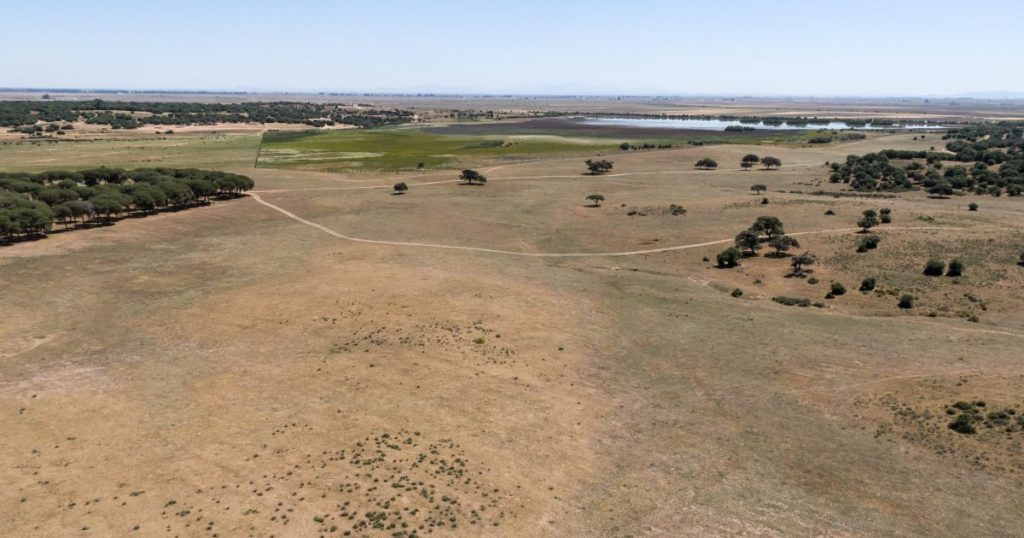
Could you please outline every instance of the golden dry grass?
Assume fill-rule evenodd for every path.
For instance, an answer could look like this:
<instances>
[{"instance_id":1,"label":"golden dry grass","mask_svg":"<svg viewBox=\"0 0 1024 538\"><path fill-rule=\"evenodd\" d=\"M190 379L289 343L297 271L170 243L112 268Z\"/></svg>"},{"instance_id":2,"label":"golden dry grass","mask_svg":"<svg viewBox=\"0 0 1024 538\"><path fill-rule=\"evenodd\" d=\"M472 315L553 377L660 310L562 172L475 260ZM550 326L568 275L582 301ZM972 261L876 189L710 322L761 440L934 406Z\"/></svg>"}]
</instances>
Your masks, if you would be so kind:
<instances>
[{"instance_id":1,"label":"golden dry grass","mask_svg":"<svg viewBox=\"0 0 1024 538\"><path fill-rule=\"evenodd\" d=\"M381 530L356 528L352 535L388 535L401 530L470 536L805 535L856 536L1011 535L1023 524L1021 433L968 439L904 409L937 414L959 398L1020 407L1021 285L1020 200L981 197L982 211L967 213L963 199L932 200L917 192L886 200L779 193L831 189L822 162L873 148L929 145L901 135L838 146L812 147L719 146L614 155L615 175L585 177L579 157L510 166L481 162L490 180L486 187L459 186L451 173L352 176L250 169L239 151L213 158L255 178L260 199L343 235L382 241L428 243L530 254L622 252L727 240L764 213L780 217L804 246L819 257L815 285L785 277L787 261L759 256L730 271L710 264L720 245L630 256L548 257L346 241L246 198L0 249L0 410L6 434L0 438L0 534L17 536L137 534L147 536L338 535L371 512L389 512ZM896 222L880 227L880 249L855 255L853 225L862 208L892 206ZM967 276L957 280L919 277L920 265L932 253L970 257ZM913 290L921 307L900 312L893 297L860 294L855 285L871 273L887 289ZM781 157L780 171L739 171L733 164L750 151ZM825 309L785 307L769 300L782 294L826 301ZM846 283L849 294L828 302L823 296L832 279ZM722 170L696 173L692 163L707 155L719 161ZM768 206L748 190L753 182L768 184ZM583 207L592 191L608 199L600 209ZM661 213L670 202L687 208L686 217ZM388 194L397 179L411 186L406 196ZM955 316L964 307L981 315L979 324Z\"/></svg>"}]
</instances>

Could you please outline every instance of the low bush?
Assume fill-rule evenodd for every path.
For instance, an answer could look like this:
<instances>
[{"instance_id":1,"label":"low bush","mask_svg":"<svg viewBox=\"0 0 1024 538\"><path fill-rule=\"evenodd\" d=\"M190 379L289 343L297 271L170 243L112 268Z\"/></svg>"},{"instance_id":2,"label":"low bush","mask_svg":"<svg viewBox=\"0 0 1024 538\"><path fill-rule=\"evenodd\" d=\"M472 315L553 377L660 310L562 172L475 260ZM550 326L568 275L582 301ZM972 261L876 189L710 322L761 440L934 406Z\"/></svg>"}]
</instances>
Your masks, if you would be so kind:
<instances>
[{"instance_id":1,"label":"low bush","mask_svg":"<svg viewBox=\"0 0 1024 538\"><path fill-rule=\"evenodd\" d=\"M721 268L730 268L738 266L743 253L737 247L730 247L720 252L716 257L717 265Z\"/></svg>"},{"instance_id":2,"label":"low bush","mask_svg":"<svg viewBox=\"0 0 1024 538\"><path fill-rule=\"evenodd\" d=\"M953 259L949 264L947 269L946 276L955 277L962 276L965 266L963 262L958 259Z\"/></svg>"},{"instance_id":3,"label":"low bush","mask_svg":"<svg viewBox=\"0 0 1024 538\"><path fill-rule=\"evenodd\" d=\"M880 242L880 237L876 235L867 235L862 237L859 243L857 248L857 252L862 253L872 249L876 249Z\"/></svg>"},{"instance_id":4,"label":"low bush","mask_svg":"<svg viewBox=\"0 0 1024 538\"><path fill-rule=\"evenodd\" d=\"M924 269L923 274L929 276L942 276L944 272L945 268L945 263L940 260L932 259L927 261Z\"/></svg>"},{"instance_id":5,"label":"low bush","mask_svg":"<svg viewBox=\"0 0 1024 538\"><path fill-rule=\"evenodd\" d=\"M948 424L948 427L957 433L970 435L976 433L976 429L973 423L973 415L963 414L959 414L953 421Z\"/></svg>"},{"instance_id":6,"label":"low bush","mask_svg":"<svg viewBox=\"0 0 1024 538\"><path fill-rule=\"evenodd\" d=\"M777 296L772 298L773 301L780 304L791 306L807 307L811 306L811 301L806 298L798 298L783 296Z\"/></svg>"}]
</instances>

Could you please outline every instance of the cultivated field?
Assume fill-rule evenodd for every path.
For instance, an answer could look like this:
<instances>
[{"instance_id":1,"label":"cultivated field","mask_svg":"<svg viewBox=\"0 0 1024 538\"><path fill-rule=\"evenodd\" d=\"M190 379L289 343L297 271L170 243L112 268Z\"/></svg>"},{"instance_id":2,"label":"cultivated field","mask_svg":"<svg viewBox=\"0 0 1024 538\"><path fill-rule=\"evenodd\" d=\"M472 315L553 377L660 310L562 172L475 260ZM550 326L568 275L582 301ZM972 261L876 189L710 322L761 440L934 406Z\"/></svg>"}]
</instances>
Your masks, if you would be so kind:
<instances>
[{"instance_id":1,"label":"cultivated field","mask_svg":"<svg viewBox=\"0 0 1024 538\"><path fill-rule=\"evenodd\" d=\"M0 535L9 536L647 536L767 535L772 536L1008 536L1024 529L1024 431L989 428L967 436L946 427L957 401L1024 414L1022 234L1024 204L1019 197L961 196L939 200L917 190L883 197L841 196L824 163L882 149L924 150L941 145L938 135L876 133L864 140L810 146L801 140L731 140L726 144L621 152L616 139L555 133L539 141L530 134L409 131L415 139L377 168L471 166L488 176L486 186L461 185L455 169L337 174L296 168L337 169L339 152L357 152L356 163L394 150L395 130L317 133L300 158L249 133L116 134L88 142L1 144L0 170L37 170L97 166L194 166L247 174L257 189L243 199L0 247L0 417ZM807 278L787 277L791 259L759 255L730 270L715 267L715 256L761 215L774 215L817 261ZM857 222L863 209L892 208L892 222L878 226L879 248L857 254ZM926 277L920 271L930 257L966 262L962 277ZM780 157L781 170L740 169L746 153ZM597 157L615 161L610 174L587 176L583 160ZM786 306L771 300L781 296L810 299L821 307ZM832 282L844 283L847 293L825 300ZM702 157L716 159L718 170L694 169ZM898 309L899 295L913 294L914 309ZM253 167L259 153L282 168ZM875 291L857 291L867 276L877 279ZM585 196L602 193L603 205L591 208ZM390 194L398 181L408 183L408 194Z\"/></svg>"}]
</instances>

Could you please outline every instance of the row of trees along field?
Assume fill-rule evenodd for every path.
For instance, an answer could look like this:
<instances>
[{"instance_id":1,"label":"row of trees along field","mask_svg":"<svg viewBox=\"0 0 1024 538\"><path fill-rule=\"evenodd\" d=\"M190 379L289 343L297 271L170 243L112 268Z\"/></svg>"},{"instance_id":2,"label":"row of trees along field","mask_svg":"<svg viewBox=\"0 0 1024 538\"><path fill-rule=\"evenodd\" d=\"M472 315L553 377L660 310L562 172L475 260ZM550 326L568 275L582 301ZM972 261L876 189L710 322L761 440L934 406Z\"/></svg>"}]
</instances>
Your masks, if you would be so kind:
<instances>
[{"instance_id":1,"label":"row of trees along field","mask_svg":"<svg viewBox=\"0 0 1024 538\"><path fill-rule=\"evenodd\" d=\"M110 125L113 129L133 129L146 125L175 125L254 122L259 123L294 123L320 127L338 123L369 127L406 123L413 120L414 112L400 109L365 109L336 104L286 102L251 103L123 102L96 99L83 101L0 101L0 126L28 134L41 133L45 128L39 122L55 124L81 121L92 124Z\"/></svg>"},{"instance_id":2,"label":"row of trees along field","mask_svg":"<svg viewBox=\"0 0 1024 538\"><path fill-rule=\"evenodd\" d=\"M66 229L111 223L114 219L130 215L144 215L167 209L184 209L208 204L213 198L224 199L236 197L255 186L253 180L246 176L224 172L194 169L148 168L131 170L102 167L78 171L51 171L39 173L0 173L0 239L10 242L44 235L55 223Z\"/></svg>"},{"instance_id":3,"label":"row of trees along field","mask_svg":"<svg viewBox=\"0 0 1024 538\"><path fill-rule=\"evenodd\" d=\"M980 124L951 131L942 137L947 141L945 152L929 151L885 150L875 153L848 156L845 162L831 163L831 183L848 183L856 191L900 191L921 188L934 195L941 197L963 192L980 194L1020 196L1024 191L1024 122L1000 122ZM950 162L963 164L946 164Z\"/></svg>"}]
</instances>

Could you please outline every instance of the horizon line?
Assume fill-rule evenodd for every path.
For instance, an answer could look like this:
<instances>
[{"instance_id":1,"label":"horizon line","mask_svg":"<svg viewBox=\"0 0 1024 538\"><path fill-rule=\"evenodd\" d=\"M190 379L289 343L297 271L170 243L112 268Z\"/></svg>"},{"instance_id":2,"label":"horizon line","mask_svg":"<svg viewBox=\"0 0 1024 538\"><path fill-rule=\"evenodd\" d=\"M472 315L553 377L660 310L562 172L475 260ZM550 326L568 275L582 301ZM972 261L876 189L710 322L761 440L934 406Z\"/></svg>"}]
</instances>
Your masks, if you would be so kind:
<instances>
[{"instance_id":1,"label":"horizon line","mask_svg":"<svg viewBox=\"0 0 1024 538\"><path fill-rule=\"evenodd\" d=\"M0 93L85 93L122 94L236 95L359 96L406 97L500 97L597 98L685 98L748 99L754 98L799 99L962 99L989 101L1011 101L1024 100L1024 92L998 91L974 91L957 94L940 94L936 95L894 94L770 94L720 93L622 92L540 92L446 91L420 91L408 90L398 91L376 90L359 91L355 90L336 91L332 90L254 90L142 88L35 87L0 87ZM1012 94L1004 97L979 97L973 94L996 94L1000 93Z\"/></svg>"}]
</instances>

